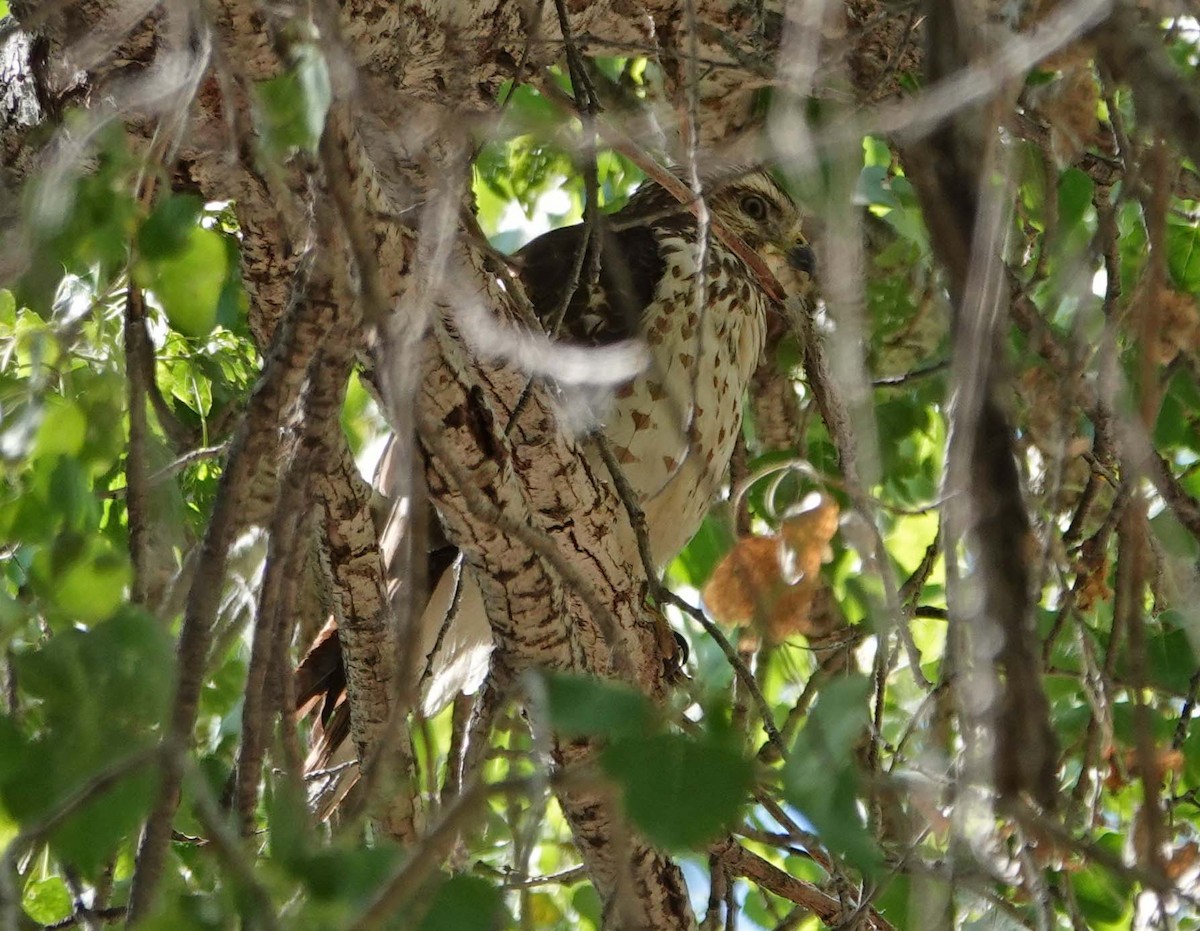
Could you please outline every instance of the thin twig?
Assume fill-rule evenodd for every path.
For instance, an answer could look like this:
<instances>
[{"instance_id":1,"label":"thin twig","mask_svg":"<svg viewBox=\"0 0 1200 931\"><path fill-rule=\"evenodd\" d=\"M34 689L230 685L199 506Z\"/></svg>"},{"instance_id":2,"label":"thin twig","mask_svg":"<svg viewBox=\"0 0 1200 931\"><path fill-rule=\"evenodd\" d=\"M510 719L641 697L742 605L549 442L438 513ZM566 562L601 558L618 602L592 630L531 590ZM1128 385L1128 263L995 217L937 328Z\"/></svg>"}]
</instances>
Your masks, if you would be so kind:
<instances>
[{"instance_id":1,"label":"thin twig","mask_svg":"<svg viewBox=\"0 0 1200 931\"><path fill-rule=\"evenodd\" d=\"M197 448L184 453L179 456L172 462L150 474L148 481L152 487L158 484L189 466L207 459L219 458L229 450L230 445L228 441L210 446Z\"/></svg>"},{"instance_id":2,"label":"thin twig","mask_svg":"<svg viewBox=\"0 0 1200 931\"><path fill-rule=\"evenodd\" d=\"M618 463L606 439L598 436L594 439L612 478L619 497L628 514L636 536L639 553L648 576L653 597L661 604L671 604L700 623L719 645L738 678L752 698L771 742L784 758L787 754L787 749L774 722L773 714L752 673L736 650L721 631L703 612L684 601L659 581L651 553L645 518L633 490Z\"/></svg>"},{"instance_id":3,"label":"thin twig","mask_svg":"<svg viewBox=\"0 0 1200 931\"><path fill-rule=\"evenodd\" d=\"M663 603L672 605L701 624L707 633L718 645L733 669L740 683L744 686L754 702L770 742L785 759L788 754L788 750L781 734L774 721L773 713L753 675L728 639L716 624L709 619L704 611L689 604L672 591L659 586L656 595Z\"/></svg>"},{"instance_id":4,"label":"thin twig","mask_svg":"<svg viewBox=\"0 0 1200 931\"><path fill-rule=\"evenodd\" d=\"M125 493L130 554L133 573L130 597L135 604L143 605L147 602L149 529L150 512L148 494L151 481L148 475L147 452L148 430L146 408L147 382L145 369L139 363L143 341L147 340L144 318L143 296L141 290L131 282L127 288L124 326L129 434L125 467L126 486Z\"/></svg>"},{"instance_id":5,"label":"thin twig","mask_svg":"<svg viewBox=\"0 0 1200 931\"><path fill-rule=\"evenodd\" d=\"M731 874L746 878L772 893L804 907L820 918L825 924L836 927L844 915L843 905L838 900L809 883L792 876L757 855L752 853L731 839L727 839L709 848ZM875 910L871 908L866 916L870 927L878 931L895 931L894 927Z\"/></svg>"}]
</instances>

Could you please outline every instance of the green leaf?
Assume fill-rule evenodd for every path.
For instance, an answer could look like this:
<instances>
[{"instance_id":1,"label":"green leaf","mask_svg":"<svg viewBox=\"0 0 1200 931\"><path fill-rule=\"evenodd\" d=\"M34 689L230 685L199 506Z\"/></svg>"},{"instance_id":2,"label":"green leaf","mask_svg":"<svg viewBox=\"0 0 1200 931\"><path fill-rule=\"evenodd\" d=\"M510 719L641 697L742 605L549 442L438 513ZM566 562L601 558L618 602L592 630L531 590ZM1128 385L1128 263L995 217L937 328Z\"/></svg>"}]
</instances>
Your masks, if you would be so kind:
<instances>
[{"instance_id":1,"label":"green leaf","mask_svg":"<svg viewBox=\"0 0 1200 931\"><path fill-rule=\"evenodd\" d=\"M1185 772L1188 786L1193 789L1200 788L1200 730L1193 728L1181 747L1184 754L1185 764ZM0 742L0 747L4 746Z\"/></svg>"},{"instance_id":2,"label":"green leaf","mask_svg":"<svg viewBox=\"0 0 1200 931\"><path fill-rule=\"evenodd\" d=\"M665 848L678 850L697 847L715 838L736 821L753 781L753 767L734 747L710 737L695 739L676 734L664 734L640 739L630 738L615 742L603 751L601 761L603 768L621 788L626 813L651 841Z\"/></svg>"},{"instance_id":3,"label":"green leaf","mask_svg":"<svg viewBox=\"0 0 1200 931\"><path fill-rule=\"evenodd\" d=\"M1130 883L1103 867L1094 865L1068 875L1081 911L1091 927L1116 923L1124 919L1132 907L1133 888ZM1119 859L1123 855L1124 839L1116 833L1106 833L1096 843Z\"/></svg>"},{"instance_id":4,"label":"green leaf","mask_svg":"<svg viewBox=\"0 0 1200 931\"><path fill-rule=\"evenodd\" d=\"M833 680L821 690L820 696L798 738L794 749L822 757L828 763L844 769L853 758L853 747L867 727L869 719L866 701L870 691L870 683L865 676L855 673Z\"/></svg>"},{"instance_id":5,"label":"green leaf","mask_svg":"<svg viewBox=\"0 0 1200 931\"><path fill-rule=\"evenodd\" d=\"M12 291L6 289L0 288L0 327L9 329L15 326L17 317L16 313L17 307L15 297Z\"/></svg>"},{"instance_id":6,"label":"green leaf","mask_svg":"<svg viewBox=\"0 0 1200 931\"><path fill-rule=\"evenodd\" d=\"M62 533L50 547L38 553L34 560L33 573L40 593L59 608L70 622L94 623L109 618L123 602L131 577L131 568L127 554L119 550L106 538L98 535L85 536L77 533Z\"/></svg>"},{"instance_id":7,"label":"green leaf","mask_svg":"<svg viewBox=\"0 0 1200 931\"><path fill-rule=\"evenodd\" d=\"M86 875L95 875L101 871L115 848L123 839L132 837L148 814L158 786L157 772L148 764L146 770L132 774L116 782L65 821L53 834L52 844L57 854Z\"/></svg>"},{"instance_id":8,"label":"green leaf","mask_svg":"<svg viewBox=\"0 0 1200 931\"><path fill-rule=\"evenodd\" d=\"M1081 224L1087 212L1091 209L1094 190L1094 183L1087 174L1077 168L1069 168L1060 176L1058 194L1058 219L1060 228L1063 234L1069 234Z\"/></svg>"},{"instance_id":9,"label":"green leaf","mask_svg":"<svg viewBox=\"0 0 1200 931\"><path fill-rule=\"evenodd\" d=\"M506 916L501 895L493 885L480 878L467 875L457 875L442 884L434 894L429 910L419 925L419 931L498 931L503 925Z\"/></svg>"},{"instance_id":10,"label":"green leaf","mask_svg":"<svg viewBox=\"0 0 1200 931\"><path fill-rule=\"evenodd\" d=\"M49 638L39 649L19 652L13 661L22 692L36 701L42 726L25 737L10 722L0 725L0 743L6 762L0 769L0 798L8 811L23 825L44 818L104 769L120 763L156 738L172 691L172 641L158 621L143 612L126 609L91 630L72 629ZM121 842L132 837L153 799L156 769L151 764L122 778L63 821L51 839L55 852L86 874L94 875Z\"/></svg>"},{"instance_id":11,"label":"green leaf","mask_svg":"<svg viewBox=\"0 0 1200 931\"><path fill-rule=\"evenodd\" d=\"M164 901L157 912L138 925L148 931L226 931L230 926L230 916L235 913L218 895L200 894L184 894Z\"/></svg>"},{"instance_id":12,"label":"green leaf","mask_svg":"<svg viewBox=\"0 0 1200 931\"><path fill-rule=\"evenodd\" d=\"M733 547L736 539L724 509L715 508L705 518L696 534L672 564L670 571L672 576L695 588L700 588L711 576L717 564Z\"/></svg>"},{"instance_id":13,"label":"green leaf","mask_svg":"<svg viewBox=\"0 0 1200 931\"><path fill-rule=\"evenodd\" d=\"M899 202L890 187L888 164L866 165L860 174L854 197L854 202L861 205L880 206L890 208L899 207Z\"/></svg>"},{"instance_id":14,"label":"green leaf","mask_svg":"<svg viewBox=\"0 0 1200 931\"><path fill-rule=\"evenodd\" d=\"M903 875L897 875L888 879L874 901L874 906L898 928L903 927L910 915L912 902L912 879ZM922 885L938 882L932 877L923 877Z\"/></svg>"},{"instance_id":15,"label":"green leaf","mask_svg":"<svg viewBox=\"0 0 1200 931\"><path fill-rule=\"evenodd\" d=\"M1200 415L1200 389L1186 371L1179 371L1170 380L1157 417L1154 432L1154 442L1157 447L1182 446L1200 452L1200 433L1197 429L1197 419Z\"/></svg>"},{"instance_id":16,"label":"green leaf","mask_svg":"<svg viewBox=\"0 0 1200 931\"><path fill-rule=\"evenodd\" d=\"M127 607L90 630L73 629L49 638L40 648L21 651L14 657L21 687L27 694L41 701L46 720L65 746L75 740L79 754L98 750L103 760L130 749L124 745L161 723L173 685L173 646L170 636L158 621L144 612Z\"/></svg>"},{"instance_id":17,"label":"green leaf","mask_svg":"<svg viewBox=\"0 0 1200 931\"><path fill-rule=\"evenodd\" d=\"M607 211L617 210L624 206L635 187L645 179L644 173L626 157L616 152L604 151L597 155L597 174L601 208Z\"/></svg>"},{"instance_id":18,"label":"green leaf","mask_svg":"<svg viewBox=\"0 0 1200 931\"><path fill-rule=\"evenodd\" d=\"M1118 234L1117 243L1120 260L1120 282L1122 292L1128 294L1134 293L1148 254L1148 238L1140 205L1136 200L1130 199L1124 201L1118 208Z\"/></svg>"},{"instance_id":19,"label":"green leaf","mask_svg":"<svg viewBox=\"0 0 1200 931\"><path fill-rule=\"evenodd\" d=\"M1034 87L1045 85L1057 80L1058 76L1058 72L1054 70L1047 70L1038 68L1034 68L1027 74L1026 81L1027 86Z\"/></svg>"},{"instance_id":20,"label":"green leaf","mask_svg":"<svg viewBox=\"0 0 1200 931\"><path fill-rule=\"evenodd\" d=\"M1113 725L1114 742L1122 747L1134 748L1145 729L1145 721L1135 702L1130 699L1114 701L1111 709ZM1147 710L1149 717L1149 728L1154 740L1169 743L1174 733L1176 721L1154 707ZM1126 676L1128 671L1120 670L1117 675Z\"/></svg>"},{"instance_id":21,"label":"green leaf","mask_svg":"<svg viewBox=\"0 0 1200 931\"><path fill-rule=\"evenodd\" d=\"M40 924L47 925L60 921L70 916L73 910L72 897L64 881L59 876L52 876L41 880L31 881L26 885L22 903L25 911L32 919Z\"/></svg>"},{"instance_id":22,"label":"green leaf","mask_svg":"<svg viewBox=\"0 0 1200 931\"><path fill-rule=\"evenodd\" d=\"M1146 659L1151 683L1181 695L1186 694L1198 667L1196 653L1185 631L1179 628L1171 628L1146 640Z\"/></svg>"},{"instance_id":23,"label":"green leaf","mask_svg":"<svg viewBox=\"0 0 1200 931\"><path fill-rule=\"evenodd\" d=\"M878 869L882 861L880 853L868 832L858 808L856 793L858 780L854 762L854 748L869 724L867 699L871 684L863 675L853 674L834 680L825 687L796 740L784 769L785 796L803 812L825 844L867 873Z\"/></svg>"},{"instance_id":24,"label":"green leaf","mask_svg":"<svg viewBox=\"0 0 1200 931\"><path fill-rule=\"evenodd\" d=\"M594 929L600 928L602 921L602 903L596 889L588 882L579 886L571 896L571 905L580 917L589 922Z\"/></svg>"},{"instance_id":25,"label":"green leaf","mask_svg":"<svg viewBox=\"0 0 1200 931\"><path fill-rule=\"evenodd\" d=\"M499 98L507 101L521 132L540 131L548 134L559 127L562 117L556 106L528 83L521 83L513 90L511 81L503 84Z\"/></svg>"},{"instance_id":26,"label":"green leaf","mask_svg":"<svg viewBox=\"0 0 1200 931\"><path fill-rule=\"evenodd\" d=\"M287 781L269 784L269 790L266 794L266 815L270 830L270 846L272 857L279 862L289 866L303 863L307 856L307 821L306 800L293 790Z\"/></svg>"},{"instance_id":27,"label":"green leaf","mask_svg":"<svg viewBox=\"0 0 1200 931\"><path fill-rule=\"evenodd\" d=\"M42 409L42 418L38 427L32 455L49 458L57 455L76 456L82 448L87 429L87 420L78 406L62 396L50 394L45 397L45 405Z\"/></svg>"},{"instance_id":28,"label":"green leaf","mask_svg":"<svg viewBox=\"0 0 1200 931\"><path fill-rule=\"evenodd\" d=\"M890 148L884 140L873 136L866 136L863 141L864 162L868 166L889 166L893 158Z\"/></svg>"},{"instance_id":29,"label":"green leaf","mask_svg":"<svg viewBox=\"0 0 1200 931\"><path fill-rule=\"evenodd\" d=\"M1145 662L1147 678L1150 685L1176 695L1187 695L1191 679L1197 669L1196 655L1184 630L1174 627L1147 636L1145 643ZM1128 648L1122 650L1118 663L1119 674L1124 677L1130 675L1131 665Z\"/></svg>"},{"instance_id":30,"label":"green leaf","mask_svg":"<svg viewBox=\"0 0 1200 931\"><path fill-rule=\"evenodd\" d=\"M1200 544L1196 539L1179 521L1172 511L1165 509L1150 520L1150 527L1157 542L1168 555L1195 565L1200 559ZM1190 620L1187 615L1173 610L1167 610L1161 615L1160 620L1165 624L1179 627L1186 630L1195 629L1196 621ZM1199 647L1200 641L1193 641Z\"/></svg>"},{"instance_id":31,"label":"green leaf","mask_svg":"<svg viewBox=\"0 0 1200 931\"><path fill-rule=\"evenodd\" d=\"M32 398L29 402L2 409L3 416L0 420L0 457L9 460L20 460L28 456L36 440L43 413L43 404Z\"/></svg>"},{"instance_id":32,"label":"green leaf","mask_svg":"<svg viewBox=\"0 0 1200 931\"><path fill-rule=\"evenodd\" d=\"M140 285L155 294L173 328L184 335L198 338L207 336L217 323L218 306L230 272L229 254L222 234L196 225L190 231L182 248L156 260L140 263L135 269L135 275Z\"/></svg>"},{"instance_id":33,"label":"green leaf","mask_svg":"<svg viewBox=\"0 0 1200 931\"><path fill-rule=\"evenodd\" d=\"M544 677L552 729L566 736L585 736L610 737L642 734L649 730L655 719L653 708L646 696L625 685L592 677L562 673L548 673Z\"/></svg>"},{"instance_id":34,"label":"green leaf","mask_svg":"<svg viewBox=\"0 0 1200 931\"><path fill-rule=\"evenodd\" d=\"M0 714L0 787L21 773L28 750L28 744L21 730L13 719Z\"/></svg>"},{"instance_id":35,"label":"green leaf","mask_svg":"<svg viewBox=\"0 0 1200 931\"><path fill-rule=\"evenodd\" d=\"M60 172L48 172L30 198L27 223L32 236L33 253L17 289L17 302L48 318L65 272L84 277L93 292L104 290L127 263L129 242L137 211L132 181L137 168L126 147L123 129L114 121L95 134L89 154L97 154L95 170L87 174L63 177Z\"/></svg>"},{"instance_id":36,"label":"green leaf","mask_svg":"<svg viewBox=\"0 0 1200 931\"><path fill-rule=\"evenodd\" d=\"M1180 289L1195 294L1200 293L1200 225L1173 215L1168 218L1166 234L1166 240L1169 272L1176 286Z\"/></svg>"},{"instance_id":37,"label":"green leaf","mask_svg":"<svg viewBox=\"0 0 1200 931\"><path fill-rule=\"evenodd\" d=\"M547 893L533 892L525 896L523 903L523 911L530 925L536 928L550 928L561 927L563 912L553 897Z\"/></svg>"},{"instance_id":38,"label":"green leaf","mask_svg":"<svg viewBox=\"0 0 1200 931\"><path fill-rule=\"evenodd\" d=\"M367 847L341 845L335 848L319 849L300 857L293 856L289 871L303 882L309 894L316 900L347 903L360 906L366 903L395 868L399 857L395 848L389 846Z\"/></svg>"},{"instance_id":39,"label":"green leaf","mask_svg":"<svg viewBox=\"0 0 1200 931\"><path fill-rule=\"evenodd\" d=\"M325 120L333 96L325 60L317 45L305 43L294 47L294 58L291 69L258 85L256 114L265 149L272 157L281 158L298 149L315 154L324 128Z\"/></svg>"},{"instance_id":40,"label":"green leaf","mask_svg":"<svg viewBox=\"0 0 1200 931\"><path fill-rule=\"evenodd\" d=\"M902 207L897 207L886 212L882 218L900 237L918 247L922 255L927 255L929 250L929 237L922 217L919 210ZM902 178L894 178L892 182L892 191L895 195L900 187L899 182L903 181L911 190L911 186L907 180Z\"/></svg>"},{"instance_id":41,"label":"green leaf","mask_svg":"<svg viewBox=\"0 0 1200 931\"><path fill-rule=\"evenodd\" d=\"M246 324L249 307L249 300L244 287L240 266L240 255L236 240L233 236L223 235L222 241L226 251L227 267L229 271L222 286L217 305L216 323L228 330L244 334L248 333Z\"/></svg>"},{"instance_id":42,"label":"green leaf","mask_svg":"<svg viewBox=\"0 0 1200 931\"><path fill-rule=\"evenodd\" d=\"M197 195L173 194L161 201L142 225L137 240L139 256L145 260L158 260L181 254L188 246L192 232L198 226L203 209L203 202Z\"/></svg>"},{"instance_id":43,"label":"green leaf","mask_svg":"<svg viewBox=\"0 0 1200 931\"><path fill-rule=\"evenodd\" d=\"M98 523L96 511L97 501L92 491L86 470L78 459L60 456L46 464L49 468L47 478L48 505L55 517L65 526L86 533L95 533Z\"/></svg>"},{"instance_id":44,"label":"green leaf","mask_svg":"<svg viewBox=\"0 0 1200 931\"><path fill-rule=\"evenodd\" d=\"M25 605L13 597L5 590L4 586L0 583L0 648L7 644L14 632L18 630L29 617L29 613Z\"/></svg>"}]
</instances>

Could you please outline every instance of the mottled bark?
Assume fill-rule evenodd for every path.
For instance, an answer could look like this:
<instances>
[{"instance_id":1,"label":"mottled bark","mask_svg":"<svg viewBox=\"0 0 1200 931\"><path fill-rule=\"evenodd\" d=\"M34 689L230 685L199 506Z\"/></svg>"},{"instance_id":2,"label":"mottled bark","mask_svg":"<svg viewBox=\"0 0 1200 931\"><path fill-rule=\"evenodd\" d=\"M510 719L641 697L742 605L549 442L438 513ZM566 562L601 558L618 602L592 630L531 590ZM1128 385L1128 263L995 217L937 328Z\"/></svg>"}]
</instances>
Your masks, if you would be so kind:
<instances>
[{"instance_id":1,"label":"mottled bark","mask_svg":"<svg viewBox=\"0 0 1200 931\"><path fill-rule=\"evenodd\" d=\"M469 365L453 335L438 327L439 355L432 358L423 391L423 439L431 461L428 477L431 492L441 504L449 533L477 567L502 666L514 675L534 666L611 676L616 671L654 696L663 693L663 660L655 618L643 607L646 579L626 513L609 487L597 481L572 441L558 430L543 398L535 396L513 424L511 452L505 449L503 428L526 380L511 369ZM671 862L634 835L616 817L613 799L595 792L567 789L559 797L586 865L617 927L687 928L693 920L681 874ZM578 766L591 759L595 748L585 741L555 744L554 757L558 766ZM568 584L548 565L537 539L554 548L578 574L573 583L590 589L587 595ZM606 617L598 620L583 602L593 599Z\"/></svg>"}]
</instances>

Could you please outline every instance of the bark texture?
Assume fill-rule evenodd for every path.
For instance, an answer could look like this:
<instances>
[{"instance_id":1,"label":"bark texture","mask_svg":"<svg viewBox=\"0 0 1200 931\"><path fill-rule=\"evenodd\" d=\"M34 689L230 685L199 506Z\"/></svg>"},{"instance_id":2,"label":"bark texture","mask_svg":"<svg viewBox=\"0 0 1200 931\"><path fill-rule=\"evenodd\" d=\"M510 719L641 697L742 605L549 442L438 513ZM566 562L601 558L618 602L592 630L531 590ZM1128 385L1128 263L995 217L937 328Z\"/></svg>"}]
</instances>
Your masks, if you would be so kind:
<instances>
[{"instance_id":1,"label":"bark texture","mask_svg":"<svg viewBox=\"0 0 1200 931\"><path fill-rule=\"evenodd\" d=\"M243 0L219 0L198 11L187 5L70 0L48 4L11 3L20 27L1 66L33 86L1 97L6 188L15 189L50 157L52 168L79 167L89 157L60 138L49 151L28 143L33 126L54 127L68 105L81 104L91 129L117 119L176 188L235 203L252 331L266 357L261 381L233 437L217 506L191 584L179 650L180 673L160 794L140 847L130 911L133 922L151 912L164 864L230 545L250 525L281 528L272 557L282 604L296 603L285 570L309 563L303 528L316 527L331 602L346 646L353 739L363 761L384 752L402 780L411 766L395 672L406 632L393 621L386 569L394 554L382 552L370 501L319 383L343 384L355 357L364 364L398 429L413 443L409 467L420 468L449 533L479 577L495 635L497 683L510 688L528 668L541 667L623 678L654 698L664 695L664 656L671 646L660 616L646 607L647 579L625 507L556 420L550 397L538 387L517 411L527 378L464 341L454 307L475 300L510 326L520 322L526 305L499 279L493 259L459 223L469 151L495 117L497 90L506 79L542 81L545 67L563 59L563 28L550 5L499 0L318 3L310 29L330 64L334 100L320 153L272 165L260 156L255 99L262 84L287 72L299 35L287 10ZM565 5L570 37L584 53L649 55L662 65L663 85L654 89L658 142L686 164L703 148L762 157L753 99L769 75L780 36L795 28L776 9L757 10L724 0L603 1ZM613 928L677 929L695 924L680 870L618 820L612 799L594 790L566 788L559 800ZM373 812L377 829L406 842L417 832L412 794L399 790ZM587 741L554 741L552 759L564 771L585 767L596 751ZM262 607L260 641L268 657L283 623L276 605ZM253 813L257 771L240 776L241 807ZM875 17L881 11L862 1L847 11L846 26ZM284 429L318 407L326 412L306 434ZM864 68L877 92L886 85L886 63ZM249 713L272 713L269 679ZM315 522L285 512L299 501L319 512ZM261 749L250 748L242 764L261 766ZM877 55L865 32L859 62ZM19 267L22 252L16 242L5 261Z\"/></svg>"}]
</instances>

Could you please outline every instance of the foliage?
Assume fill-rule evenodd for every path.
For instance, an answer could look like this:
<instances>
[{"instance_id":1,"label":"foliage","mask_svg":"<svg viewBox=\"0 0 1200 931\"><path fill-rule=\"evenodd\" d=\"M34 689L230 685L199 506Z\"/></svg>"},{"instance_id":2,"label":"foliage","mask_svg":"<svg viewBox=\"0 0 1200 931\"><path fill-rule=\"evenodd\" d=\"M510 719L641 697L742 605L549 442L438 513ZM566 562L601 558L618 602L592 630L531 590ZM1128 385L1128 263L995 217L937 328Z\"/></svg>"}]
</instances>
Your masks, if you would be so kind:
<instances>
[{"instance_id":1,"label":"foliage","mask_svg":"<svg viewBox=\"0 0 1200 931\"><path fill-rule=\"evenodd\" d=\"M853 200L866 248L862 276L863 355L870 377L857 434L872 477L863 497L852 495L794 337L771 347L770 361L800 406L790 447L767 447L765 415L750 413L736 487L666 574L682 598L736 584L739 553L768 579L738 592L730 652L689 612L667 612L690 647L689 678L662 707L617 683L550 674L526 680L527 720L511 703L501 707L482 775L485 786L446 873L418 877L393 928L603 928L599 897L577 872L568 824L551 796L542 729L603 741L598 767L584 776L617 795L634 827L681 862L700 908L724 877L708 851L731 832L747 850L816 888L867 886L878 917L898 928L935 927L929 902L944 902L948 927L1124 927L1153 904L1151 878L1168 877L1175 891L1160 901L1178 929L1200 928L1194 893L1200 862L1200 736L1189 726L1200 686L1197 568L1200 554L1200 178L1175 148L1158 174L1147 174L1156 143L1130 92L1075 64L1031 70L1020 109L1045 132L1011 135L1004 259L1015 310L1005 335L1011 409L1032 522L1038 651L1059 752L1060 811L1026 817L987 806L960 715L939 507L953 385L946 285L906 162L888 140L866 135L838 168L854 175L847 186L828 163L783 178L809 196L814 214L836 220ZM0 299L0 625L7 699L0 721L0 903L42 927L72 917L80 903L119 906L128 900L138 832L153 799L168 719L183 592L218 493L223 453L263 363L248 331L235 210L143 180L152 171L115 129L97 138L94 167L27 188L25 219L33 260ZM243 631L256 603L263 549L248 537L228 569L217 641L210 655L161 906L146 928L349 927L416 859L352 819L336 833L312 824L279 734L249 844L229 839L222 808L236 761L250 648ZM541 226L579 220L586 204L581 123L531 86L504 87L506 121L476 154L473 189L481 227L508 250ZM330 104L330 77L316 45L302 44L291 71L257 88L264 161L273 169L317 148ZM449 710L417 729L418 786L430 823L455 812L440 785L458 722ZM130 352L125 317L142 300L153 345L149 404L131 412L129 386L139 359ZM626 154L602 148L594 166L601 207L618 208L644 176ZM731 896L745 928L782 926L793 905L769 886L750 883ZM356 453L370 448L382 426L357 375L343 409L343 428ZM148 480L154 554L135 570L128 491L134 470ZM1133 498L1145 503L1146 585L1127 592L1130 534L1119 529ZM599 67L643 96L658 70L641 59L601 59ZM1170 36L1180 82L1196 80L1194 32ZM820 492L828 532L796 539L811 493ZM1136 468L1113 448L1123 431L1138 432L1148 451ZM803 584L803 598L780 623L762 602ZM755 675L762 706L732 671L728 651ZM1137 145L1136 154L1111 150L1117 132ZM851 325L822 312L826 336ZM941 865L970 863L961 880Z\"/></svg>"}]
</instances>

